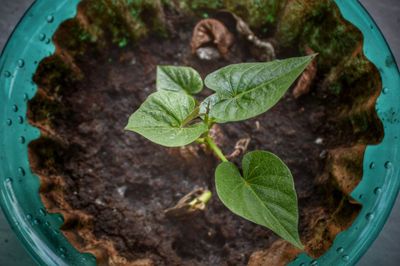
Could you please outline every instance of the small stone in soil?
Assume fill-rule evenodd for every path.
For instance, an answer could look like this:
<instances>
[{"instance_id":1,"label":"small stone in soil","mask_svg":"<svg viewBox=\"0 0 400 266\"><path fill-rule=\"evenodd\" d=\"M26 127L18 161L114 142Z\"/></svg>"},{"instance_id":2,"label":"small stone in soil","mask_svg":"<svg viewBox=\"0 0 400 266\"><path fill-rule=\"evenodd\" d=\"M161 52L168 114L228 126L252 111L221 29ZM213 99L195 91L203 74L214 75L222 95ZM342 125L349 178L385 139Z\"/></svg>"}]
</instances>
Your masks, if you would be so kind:
<instances>
[{"instance_id":1,"label":"small stone in soil","mask_svg":"<svg viewBox=\"0 0 400 266\"><path fill-rule=\"evenodd\" d=\"M201 47L196 50L196 54L199 59L204 60L215 60L220 58L221 57L219 52L216 48L212 47Z\"/></svg>"},{"instance_id":2,"label":"small stone in soil","mask_svg":"<svg viewBox=\"0 0 400 266\"><path fill-rule=\"evenodd\" d=\"M106 206L106 204L99 198L98 197L95 201L96 204L102 206Z\"/></svg>"},{"instance_id":3,"label":"small stone in soil","mask_svg":"<svg viewBox=\"0 0 400 266\"><path fill-rule=\"evenodd\" d=\"M315 140L315 144L319 145L323 144L323 138L318 138Z\"/></svg>"},{"instance_id":4,"label":"small stone in soil","mask_svg":"<svg viewBox=\"0 0 400 266\"><path fill-rule=\"evenodd\" d=\"M125 186L118 187L117 190L118 194L122 197L126 196L125 195L126 189L127 191L127 186L123 185Z\"/></svg>"}]
</instances>

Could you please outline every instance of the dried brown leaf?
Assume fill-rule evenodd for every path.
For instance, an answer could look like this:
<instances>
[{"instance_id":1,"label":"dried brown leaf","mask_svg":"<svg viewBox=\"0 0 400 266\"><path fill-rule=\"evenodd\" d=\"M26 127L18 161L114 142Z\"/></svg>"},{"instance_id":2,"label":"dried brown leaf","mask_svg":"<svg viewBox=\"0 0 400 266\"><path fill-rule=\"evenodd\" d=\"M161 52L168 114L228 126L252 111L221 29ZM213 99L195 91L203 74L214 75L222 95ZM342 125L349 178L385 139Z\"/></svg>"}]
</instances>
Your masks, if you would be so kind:
<instances>
[{"instance_id":1,"label":"dried brown leaf","mask_svg":"<svg viewBox=\"0 0 400 266\"><path fill-rule=\"evenodd\" d=\"M303 95L308 94L311 88L312 81L313 81L316 75L317 71L317 64L316 60L313 60L308 66L303 73L299 79L292 93L294 97L294 98L298 98ZM315 53L311 48L307 47L306 48L306 55L310 55Z\"/></svg>"},{"instance_id":2,"label":"dried brown leaf","mask_svg":"<svg viewBox=\"0 0 400 266\"><path fill-rule=\"evenodd\" d=\"M211 44L215 45L222 56L226 57L229 51L229 49L232 45L234 40L232 33L230 33L226 26L219 21L215 19L204 19L196 24L193 32L191 44L192 52L195 53L197 49L207 44Z\"/></svg>"}]
</instances>

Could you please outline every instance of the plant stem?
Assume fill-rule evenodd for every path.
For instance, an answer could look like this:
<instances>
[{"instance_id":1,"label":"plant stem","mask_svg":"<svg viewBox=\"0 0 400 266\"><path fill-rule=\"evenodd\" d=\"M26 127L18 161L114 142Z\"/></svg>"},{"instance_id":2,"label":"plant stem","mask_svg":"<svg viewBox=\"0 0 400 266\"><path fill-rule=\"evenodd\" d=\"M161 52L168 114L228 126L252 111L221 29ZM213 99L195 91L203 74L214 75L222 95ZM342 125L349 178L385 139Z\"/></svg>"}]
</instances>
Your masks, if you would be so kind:
<instances>
[{"instance_id":1,"label":"plant stem","mask_svg":"<svg viewBox=\"0 0 400 266\"><path fill-rule=\"evenodd\" d=\"M189 205L193 207L195 205L199 202L204 203L202 204L207 204L207 203L211 198L212 194L211 191L207 190L205 191L199 196L190 202Z\"/></svg>"},{"instance_id":2,"label":"plant stem","mask_svg":"<svg viewBox=\"0 0 400 266\"><path fill-rule=\"evenodd\" d=\"M207 190L202 194L202 195L197 198L202 202L206 204L211 198L212 194L211 191Z\"/></svg>"},{"instance_id":3,"label":"plant stem","mask_svg":"<svg viewBox=\"0 0 400 266\"><path fill-rule=\"evenodd\" d=\"M189 123L194 119L198 117L200 108L198 107L196 107L185 119L181 124L182 127L186 126Z\"/></svg>"},{"instance_id":4,"label":"plant stem","mask_svg":"<svg viewBox=\"0 0 400 266\"><path fill-rule=\"evenodd\" d=\"M204 137L207 144L219 159L224 162L228 162L228 161L224 155L221 150L216 144L210 136Z\"/></svg>"}]
</instances>

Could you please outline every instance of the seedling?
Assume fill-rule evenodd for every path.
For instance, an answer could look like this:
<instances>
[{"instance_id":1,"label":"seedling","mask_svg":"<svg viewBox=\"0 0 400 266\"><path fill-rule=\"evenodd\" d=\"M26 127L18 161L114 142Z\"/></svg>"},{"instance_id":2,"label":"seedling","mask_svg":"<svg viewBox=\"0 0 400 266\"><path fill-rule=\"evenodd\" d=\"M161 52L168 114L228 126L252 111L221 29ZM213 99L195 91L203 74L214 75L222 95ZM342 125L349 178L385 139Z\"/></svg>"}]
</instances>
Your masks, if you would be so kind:
<instances>
[{"instance_id":1,"label":"seedling","mask_svg":"<svg viewBox=\"0 0 400 266\"><path fill-rule=\"evenodd\" d=\"M209 134L211 127L216 123L224 123L245 120L264 113L278 102L290 86L304 70L316 55L307 56L269 62L233 64L222 68L208 75L205 80L205 85L215 92L200 103L192 96L203 89L203 82L198 72L189 67L167 66L161 66L157 68L156 92L150 95L143 103L130 117L126 129L133 131L158 144L168 147L179 147L195 142L206 144L221 161L215 172L216 191L219 197L226 207L239 216L270 229L278 235L300 249L304 248L299 238L298 225L298 214L297 197L291 172L284 162L275 155L266 151L253 151L244 155L242 161L242 171L234 164L228 160Z\"/></svg>"}]
</instances>

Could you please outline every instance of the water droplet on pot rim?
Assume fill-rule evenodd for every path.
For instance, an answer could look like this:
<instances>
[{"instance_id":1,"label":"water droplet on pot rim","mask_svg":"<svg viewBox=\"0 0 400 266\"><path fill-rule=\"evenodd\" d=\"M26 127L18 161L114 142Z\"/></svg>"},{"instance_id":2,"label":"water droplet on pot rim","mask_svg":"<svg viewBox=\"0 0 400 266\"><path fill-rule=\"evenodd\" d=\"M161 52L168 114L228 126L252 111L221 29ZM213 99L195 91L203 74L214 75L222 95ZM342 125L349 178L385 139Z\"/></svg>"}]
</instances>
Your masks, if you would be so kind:
<instances>
[{"instance_id":1,"label":"water droplet on pot rim","mask_svg":"<svg viewBox=\"0 0 400 266\"><path fill-rule=\"evenodd\" d=\"M39 36L39 40L42 41L44 41L46 37L47 36L43 33L42 32Z\"/></svg>"},{"instance_id":2,"label":"water droplet on pot rim","mask_svg":"<svg viewBox=\"0 0 400 266\"><path fill-rule=\"evenodd\" d=\"M40 208L39 211L40 215L45 216L47 215L45 214L47 214L45 209L44 208Z\"/></svg>"},{"instance_id":3,"label":"water droplet on pot rim","mask_svg":"<svg viewBox=\"0 0 400 266\"><path fill-rule=\"evenodd\" d=\"M49 16L48 15L46 19L48 23L52 23L54 20L54 16L50 15Z\"/></svg>"},{"instance_id":4,"label":"water droplet on pot rim","mask_svg":"<svg viewBox=\"0 0 400 266\"><path fill-rule=\"evenodd\" d=\"M387 94L389 91L389 89L385 87L385 88L382 89L382 93L385 94Z\"/></svg>"},{"instance_id":5,"label":"water droplet on pot rim","mask_svg":"<svg viewBox=\"0 0 400 266\"><path fill-rule=\"evenodd\" d=\"M374 214L372 213L368 213L366 214L366 218L369 222L370 221L374 218Z\"/></svg>"},{"instance_id":6,"label":"water droplet on pot rim","mask_svg":"<svg viewBox=\"0 0 400 266\"><path fill-rule=\"evenodd\" d=\"M382 190L380 187L376 187L374 190L374 194L378 195L379 194L383 191Z\"/></svg>"},{"instance_id":7,"label":"water droplet on pot rim","mask_svg":"<svg viewBox=\"0 0 400 266\"><path fill-rule=\"evenodd\" d=\"M384 165L386 169L388 169L392 167L392 163L389 161L387 161L387 163L386 161Z\"/></svg>"},{"instance_id":8,"label":"water droplet on pot rim","mask_svg":"<svg viewBox=\"0 0 400 266\"><path fill-rule=\"evenodd\" d=\"M19 174L23 176L25 176L25 170L21 167L19 167L18 170Z\"/></svg>"},{"instance_id":9,"label":"water droplet on pot rim","mask_svg":"<svg viewBox=\"0 0 400 266\"><path fill-rule=\"evenodd\" d=\"M19 59L17 62L19 68L20 68L24 67L25 63L23 59Z\"/></svg>"}]
</instances>

